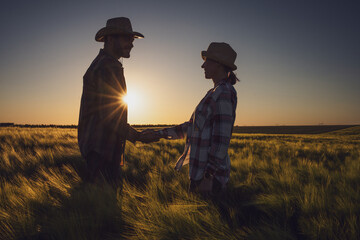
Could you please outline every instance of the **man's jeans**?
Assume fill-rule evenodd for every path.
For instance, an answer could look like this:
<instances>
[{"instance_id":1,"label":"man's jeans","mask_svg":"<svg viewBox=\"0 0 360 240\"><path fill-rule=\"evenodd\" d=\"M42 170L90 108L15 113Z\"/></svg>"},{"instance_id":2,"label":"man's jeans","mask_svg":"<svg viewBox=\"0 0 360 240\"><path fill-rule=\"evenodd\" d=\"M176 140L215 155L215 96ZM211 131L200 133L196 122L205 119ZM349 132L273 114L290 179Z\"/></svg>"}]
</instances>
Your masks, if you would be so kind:
<instances>
[{"instance_id":1,"label":"man's jeans","mask_svg":"<svg viewBox=\"0 0 360 240\"><path fill-rule=\"evenodd\" d=\"M86 181L89 182L94 183L97 179L102 178L108 182L110 184L116 186L121 182L120 175L120 161L117 161L105 162L97 152L91 151L85 158L87 165Z\"/></svg>"}]
</instances>

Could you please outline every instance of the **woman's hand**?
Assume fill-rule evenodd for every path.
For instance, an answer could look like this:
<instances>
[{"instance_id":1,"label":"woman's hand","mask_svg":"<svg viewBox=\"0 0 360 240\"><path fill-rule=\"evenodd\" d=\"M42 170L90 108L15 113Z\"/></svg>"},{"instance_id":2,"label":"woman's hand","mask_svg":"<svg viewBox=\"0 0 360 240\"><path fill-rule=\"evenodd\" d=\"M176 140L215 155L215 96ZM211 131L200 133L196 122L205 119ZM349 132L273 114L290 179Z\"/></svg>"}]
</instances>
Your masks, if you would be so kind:
<instances>
[{"instance_id":1,"label":"woman's hand","mask_svg":"<svg viewBox=\"0 0 360 240\"><path fill-rule=\"evenodd\" d=\"M212 193L213 183L213 175L209 174L210 173L206 173L205 172L204 177L198 187L198 189L199 193L205 196L207 196L211 194Z\"/></svg>"}]
</instances>

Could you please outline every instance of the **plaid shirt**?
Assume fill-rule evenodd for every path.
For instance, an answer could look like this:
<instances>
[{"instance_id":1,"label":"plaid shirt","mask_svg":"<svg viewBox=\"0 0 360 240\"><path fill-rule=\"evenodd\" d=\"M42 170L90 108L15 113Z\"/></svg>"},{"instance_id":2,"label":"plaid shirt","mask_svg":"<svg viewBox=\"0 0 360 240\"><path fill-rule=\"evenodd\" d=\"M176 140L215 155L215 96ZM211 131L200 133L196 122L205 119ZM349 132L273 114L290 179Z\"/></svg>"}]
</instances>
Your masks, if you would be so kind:
<instances>
[{"instance_id":1,"label":"plaid shirt","mask_svg":"<svg viewBox=\"0 0 360 240\"><path fill-rule=\"evenodd\" d=\"M94 60L83 77L83 90L80 109L78 129L78 141L80 150L83 157L86 157L89 152L94 151L100 154L102 161L119 161L123 165L124 150L128 132L131 128L127 122L127 105L121 101L121 97L126 94L126 86L122 64L115 58L107 54L102 48L98 55Z\"/></svg>"},{"instance_id":2,"label":"plaid shirt","mask_svg":"<svg viewBox=\"0 0 360 240\"><path fill-rule=\"evenodd\" d=\"M212 174L224 185L229 181L230 171L230 161L228 153L228 149L235 119L235 113L237 102L237 93L233 86L225 79L207 93L197 106L189 121L174 127L163 129L160 133L168 136L173 139L184 138L186 134L185 150L176 163L175 169L180 170L183 165L189 163L189 175L191 180L201 180L206 171Z\"/></svg>"}]
</instances>

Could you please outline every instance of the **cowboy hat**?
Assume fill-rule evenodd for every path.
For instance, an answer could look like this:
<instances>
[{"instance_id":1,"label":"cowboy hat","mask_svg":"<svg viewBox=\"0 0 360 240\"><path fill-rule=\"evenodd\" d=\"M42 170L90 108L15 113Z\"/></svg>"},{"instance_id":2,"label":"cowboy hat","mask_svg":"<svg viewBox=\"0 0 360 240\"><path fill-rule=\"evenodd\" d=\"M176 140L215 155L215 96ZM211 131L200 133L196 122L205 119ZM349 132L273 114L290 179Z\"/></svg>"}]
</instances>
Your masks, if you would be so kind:
<instances>
[{"instance_id":1,"label":"cowboy hat","mask_svg":"<svg viewBox=\"0 0 360 240\"><path fill-rule=\"evenodd\" d=\"M145 38L143 37L145 36L138 32L134 32L132 29L131 23L129 19L125 17L117 17L119 18L114 18L107 20L106 27L101 28L96 34L95 36L95 40L99 42L104 42L104 36L111 35L124 34L129 35L133 35L134 38Z\"/></svg>"},{"instance_id":2,"label":"cowboy hat","mask_svg":"<svg viewBox=\"0 0 360 240\"><path fill-rule=\"evenodd\" d=\"M208 51L203 51L201 52L202 58L205 60L207 58L211 59L230 68L233 71L237 69L237 67L234 63L237 56L237 53L233 50L229 44L222 42L221 43L217 42L212 42L209 46L207 50Z\"/></svg>"}]
</instances>

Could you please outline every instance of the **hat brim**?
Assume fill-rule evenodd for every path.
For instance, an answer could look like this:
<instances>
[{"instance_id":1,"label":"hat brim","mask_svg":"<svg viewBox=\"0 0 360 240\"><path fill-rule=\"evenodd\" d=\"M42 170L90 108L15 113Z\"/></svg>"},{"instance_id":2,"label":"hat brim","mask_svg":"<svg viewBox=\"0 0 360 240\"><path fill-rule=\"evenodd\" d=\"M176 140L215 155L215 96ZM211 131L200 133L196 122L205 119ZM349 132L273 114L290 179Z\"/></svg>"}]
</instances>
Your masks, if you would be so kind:
<instances>
[{"instance_id":1,"label":"hat brim","mask_svg":"<svg viewBox=\"0 0 360 240\"><path fill-rule=\"evenodd\" d=\"M223 60L217 58L216 56L210 55L207 54L207 51L203 51L202 50L201 55L204 61L207 58L211 59L225 66L230 68L233 72L234 71L238 68L237 67L235 64L231 63L226 63L222 61Z\"/></svg>"},{"instance_id":2,"label":"hat brim","mask_svg":"<svg viewBox=\"0 0 360 240\"><path fill-rule=\"evenodd\" d=\"M108 28L109 27L104 27L97 32L95 36L95 40L98 42L104 42L104 37L110 35L122 34L127 35L131 35L135 38L139 39L144 38L144 35L138 32L132 31L134 32L126 32L122 30L118 29Z\"/></svg>"}]
</instances>

